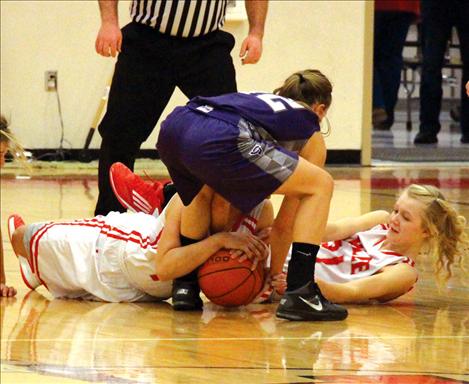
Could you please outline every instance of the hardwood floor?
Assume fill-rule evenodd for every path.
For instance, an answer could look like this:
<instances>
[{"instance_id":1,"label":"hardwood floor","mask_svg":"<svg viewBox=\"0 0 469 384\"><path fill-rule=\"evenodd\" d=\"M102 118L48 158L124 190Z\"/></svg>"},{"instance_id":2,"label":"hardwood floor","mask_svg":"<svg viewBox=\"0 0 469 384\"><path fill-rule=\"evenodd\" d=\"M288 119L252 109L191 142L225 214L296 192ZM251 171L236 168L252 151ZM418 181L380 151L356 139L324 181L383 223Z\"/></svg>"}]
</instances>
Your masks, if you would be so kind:
<instances>
[{"instance_id":1,"label":"hardwood floor","mask_svg":"<svg viewBox=\"0 0 469 384\"><path fill-rule=\"evenodd\" d=\"M7 216L14 212L21 213L28 222L62 218L91 217L97 195L97 181L93 171L78 174L69 169L60 174L22 179L14 179L14 173L2 171L1 186L2 229L7 281L19 290L16 298L1 298L1 383L8 383L244 383L463 383L469 381L469 279L459 269L447 289L439 292L431 270L431 261L423 259L418 262L419 282L413 291L386 305L347 305L350 315L346 321L326 323L287 322L275 318L275 305L255 305L228 310L207 302L202 313L173 312L169 303L149 304L102 303L70 300L53 300L43 286L36 291L29 291L21 280L16 259L9 244L5 223ZM469 219L469 167L440 167L412 167L350 168L330 168L336 183L330 218L360 214L371 209L390 209L399 190L411 182L436 183L465 216Z\"/></svg>"}]
</instances>

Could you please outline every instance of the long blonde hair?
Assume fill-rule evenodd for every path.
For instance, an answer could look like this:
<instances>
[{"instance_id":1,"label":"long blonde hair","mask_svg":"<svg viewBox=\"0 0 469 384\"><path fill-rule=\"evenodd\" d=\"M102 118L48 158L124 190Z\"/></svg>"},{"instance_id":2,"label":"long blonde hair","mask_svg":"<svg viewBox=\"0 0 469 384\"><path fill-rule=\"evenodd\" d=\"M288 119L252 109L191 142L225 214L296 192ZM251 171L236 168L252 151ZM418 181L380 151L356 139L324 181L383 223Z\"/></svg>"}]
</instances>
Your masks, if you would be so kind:
<instances>
[{"instance_id":1,"label":"long blonde hair","mask_svg":"<svg viewBox=\"0 0 469 384\"><path fill-rule=\"evenodd\" d=\"M18 141L15 136L8 127L8 122L6 118L2 115L0 115L0 142L8 144L8 152L16 159L20 161L23 166L27 169L27 171L31 173L31 167L28 163L28 161L25 155L25 151L21 144L20 145Z\"/></svg>"},{"instance_id":2,"label":"long blonde hair","mask_svg":"<svg viewBox=\"0 0 469 384\"><path fill-rule=\"evenodd\" d=\"M469 241L466 231L466 219L461 215L457 211L446 199L438 188L428 185L421 185L413 184L406 188L405 193L410 197L423 203L425 207L422 217L422 226L429 234L427 242L428 247L427 252L435 261L435 272L444 283L453 276L452 267L455 265L462 267L463 257L467 251L469 246Z\"/></svg>"}]
</instances>

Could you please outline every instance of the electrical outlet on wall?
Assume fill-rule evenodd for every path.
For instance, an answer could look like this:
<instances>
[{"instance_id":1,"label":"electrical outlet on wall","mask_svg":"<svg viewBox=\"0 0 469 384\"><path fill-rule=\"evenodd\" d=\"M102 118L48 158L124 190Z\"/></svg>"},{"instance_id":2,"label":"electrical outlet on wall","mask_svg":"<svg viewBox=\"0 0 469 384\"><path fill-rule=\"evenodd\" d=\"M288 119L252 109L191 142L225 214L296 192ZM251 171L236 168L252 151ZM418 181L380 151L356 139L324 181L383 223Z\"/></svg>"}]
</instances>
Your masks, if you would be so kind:
<instances>
[{"instance_id":1,"label":"electrical outlet on wall","mask_svg":"<svg viewBox=\"0 0 469 384\"><path fill-rule=\"evenodd\" d=\"M56 91L57 89L58 78L58 74L57 70L47 70L49 71L45 71L45 90L48 91Z\"/></svg>"}]
</instances>

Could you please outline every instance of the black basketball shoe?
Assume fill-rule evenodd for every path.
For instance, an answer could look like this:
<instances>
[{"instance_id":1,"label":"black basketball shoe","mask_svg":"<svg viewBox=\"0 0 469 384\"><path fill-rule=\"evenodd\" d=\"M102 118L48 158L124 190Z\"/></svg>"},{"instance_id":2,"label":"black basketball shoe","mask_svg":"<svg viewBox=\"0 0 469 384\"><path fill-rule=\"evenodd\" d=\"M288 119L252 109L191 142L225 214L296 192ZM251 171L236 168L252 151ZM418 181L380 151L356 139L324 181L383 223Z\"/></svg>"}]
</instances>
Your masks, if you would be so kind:
<instances>
[{"instance_id":1,"label":"black basketball shoe","mask_svg":"<svg viewBox=\"0 0 469 384\"><path fill-rule=\"evenodd\" d=\"M203 306L203 302L200 296L200 288L197 281L193 282L175 280L173 281L172 296L172 305L174 310L181 311L201 310Z\"/></svg>"},{"instance_id":2,"label":"black basketball shoe","mask_svg":"<svg viewBox=\"0 0 469 384\"><path fill-rule=\"evenodd\" d=\"M285 319L295 321L333 321L344 320L348 315L346 308L328 301L322 294L317 284L313 282L310 282L304 286L293 291L287 291L283 296L277 309L276 316Z\"/></svg>"}]
</instances>

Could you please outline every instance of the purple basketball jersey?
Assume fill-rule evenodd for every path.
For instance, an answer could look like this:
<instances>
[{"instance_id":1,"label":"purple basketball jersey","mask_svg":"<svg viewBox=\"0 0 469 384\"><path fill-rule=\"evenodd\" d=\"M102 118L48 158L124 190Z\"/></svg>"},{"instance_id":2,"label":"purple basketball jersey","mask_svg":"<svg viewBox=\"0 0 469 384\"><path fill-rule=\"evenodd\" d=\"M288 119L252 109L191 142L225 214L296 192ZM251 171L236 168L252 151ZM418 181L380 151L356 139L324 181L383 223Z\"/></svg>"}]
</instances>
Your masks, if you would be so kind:
<instances>
[{"instance_id":1,"label":"purple basketball jersey","mask_svg":"<svg viewBox=\"0 0 469 384\"><path fill-rule=\"evenodd\" d=\"M188 205L206 184L243 212L248 212L282 185L294 171L298 163L298 155L310 137L320 129L317 114L292 100L272 94L260 93L233 93L215 97L198 97L193 99L184 107L178 107L162 122L157 146L161 159L165 164L184 204Z\"/></svg>"},{"instance_id":2,"label":"purple basketball jersey","mask_svg":"<svg viewBox=\"0 0 469 384\"><path fill-rule=\"evenodd\" d=\"M309 139L315 132L320 130L318 118L316 114L293 100L273 94L271 93L232 93L214 97L197 97L193 99L188 103L188 107L194 110L205 113L209 115L214 114L216 117L237 125L240 117L242 117L256 126L263 128L270 134L272 138L279 142L303 141Z\"/></svg>"}]
</instances>

